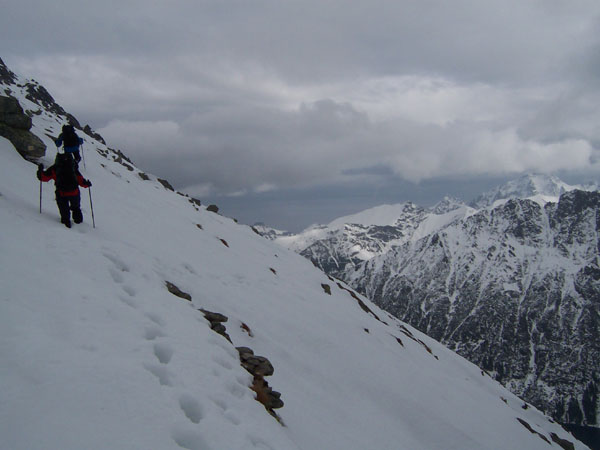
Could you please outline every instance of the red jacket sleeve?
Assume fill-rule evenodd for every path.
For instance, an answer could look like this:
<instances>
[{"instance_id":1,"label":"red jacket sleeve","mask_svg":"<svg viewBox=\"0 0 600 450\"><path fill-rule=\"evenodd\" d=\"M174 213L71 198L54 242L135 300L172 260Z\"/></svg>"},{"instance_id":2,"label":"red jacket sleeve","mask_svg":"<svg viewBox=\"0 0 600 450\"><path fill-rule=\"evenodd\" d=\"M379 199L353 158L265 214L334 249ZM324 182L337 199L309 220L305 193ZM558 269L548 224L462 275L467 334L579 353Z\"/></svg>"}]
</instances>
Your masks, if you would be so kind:
<instances>
[{"instance_id":1,"label":"red jacket sleeve","mask_svg":"<svg viewBox=\"0 0 600 450\"><path fill-rule=\"evenodd\" d=\"M49 169L40 172L40 180L44 182L45 182L56 179L56 175L55 171L53 167L50 167Z\"/></svg>"},{"instance_id":2,"label":"red jacket sleeve","mask_svg":"<svg viewBox=\"0 0 600 450\"><path fill-rule=\"evenodd\" d=\"M85 179L78 171L76 175L77 177L77 181L79 186L86 188L90 187L86 179Z\"/></svg>"}]
</instances>

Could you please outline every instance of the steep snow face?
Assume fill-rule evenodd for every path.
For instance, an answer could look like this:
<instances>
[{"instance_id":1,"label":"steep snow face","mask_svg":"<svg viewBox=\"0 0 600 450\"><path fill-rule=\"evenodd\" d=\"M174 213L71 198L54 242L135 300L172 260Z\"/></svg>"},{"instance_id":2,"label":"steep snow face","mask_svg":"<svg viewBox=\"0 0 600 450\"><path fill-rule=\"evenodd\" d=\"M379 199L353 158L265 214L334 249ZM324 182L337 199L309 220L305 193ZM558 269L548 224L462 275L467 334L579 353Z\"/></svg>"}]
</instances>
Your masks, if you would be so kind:
<instances>
[{"instance_id":1,"label":"steep snow face","mask_svg":"<svg viewBox=\"0 0 600 450\"><path fill-rule=\"evenodd\" d=\"M256 235L250 228L208 211L188 197L171 191L98 141L86 135L84 176L94 182L92 194L97 228L91 228L88 191L82 190L84 223L69 230L60 224L50 183L42 186L42 214L39 210L40 186L35 177L36 166L21 159L8 141L0 137L0 222L4 231L0 243L0 356L0 448L9 450L69 449L340 449L448 449L557 448L566 439L578 450L586 447L533 407L522 409L523 402L470 363L423 334L397 320L313 267L308 260ZM252 376L241 367L235 346L246 346L270 360L275 370L269 382L285 403L276 421L254 397ZM26 101L16 85L10 85L11 95L18 97L25 110L41 112L34 116L34 130L52 150L52 139L66 118L42 111L37 104ZM198 307L226 315L230 342L213 331ZM166 289L167 280L190 295L191 301L176 297ZM44 161L47 166L54 157L50 153Z\"/></svg>"}]
</instances>

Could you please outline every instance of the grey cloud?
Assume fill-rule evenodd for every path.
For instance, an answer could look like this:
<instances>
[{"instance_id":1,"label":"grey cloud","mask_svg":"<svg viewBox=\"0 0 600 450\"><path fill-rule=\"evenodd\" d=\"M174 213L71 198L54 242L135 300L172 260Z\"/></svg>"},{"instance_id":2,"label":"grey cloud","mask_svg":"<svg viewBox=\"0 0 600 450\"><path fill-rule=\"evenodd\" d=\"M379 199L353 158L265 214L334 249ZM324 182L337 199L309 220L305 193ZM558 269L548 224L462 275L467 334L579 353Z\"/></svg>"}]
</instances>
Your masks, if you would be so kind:
<instances>
[{"instance_id":1,"label":"grey cloud","mask_svg":"<svg viewBox=\"0 0 600 450\"><path fill-rule=\"evenodd\" d=\"M42 0L25 0L4 6L0 24L7 39L2 42L4 60L12 69L40 80L65 108L100 131L111 145L129 153L142 168L170 179L176 186L219 195L261 192L277 189L281 193L320 186L378 186L392 179L419 181L444 177L502 176L527 170L598 173L600 133L598 129L600 92L597 78L600 5L596 0L552 1L460 0L452 2L305 0L248 2L244 0L149 2L140 0L95 2L63 1L60 7Z\"/></svg>"}]
</instances>

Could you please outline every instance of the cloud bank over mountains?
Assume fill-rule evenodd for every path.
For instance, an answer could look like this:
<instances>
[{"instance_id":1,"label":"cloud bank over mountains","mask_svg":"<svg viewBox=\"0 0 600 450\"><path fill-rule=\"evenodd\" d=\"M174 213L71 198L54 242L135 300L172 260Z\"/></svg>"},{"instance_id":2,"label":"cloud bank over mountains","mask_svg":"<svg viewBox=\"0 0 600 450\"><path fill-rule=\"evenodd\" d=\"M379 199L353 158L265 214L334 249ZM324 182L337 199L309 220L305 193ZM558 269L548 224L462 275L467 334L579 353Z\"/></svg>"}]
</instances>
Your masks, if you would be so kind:
<instances>
[{"instance_id":1,"label":"cloud bank over mountains","mask_svg":"<svg viewBox=\"0 0 600 450\"><path fill-rule=\"evenodd\" d=\"M391 1L358 2L326 1L199 2L149 3L138 0L123 4L111 1L90 5L69 0L59 11L42 1L31 0L7 6L0 23L10 37L2 53L9 66L39 78L65 107L92 124L114 146L125 150L137 164L172 180L181 188L200 195L234 195L327 185L372 185L381 181L382 173L413 182L448 176L495 176L533 171L547 173L565 171L598 175L599 112L600 94L597 70L600 66L600 5L594 1L557 2L515 1L401 2Z\"/></svg>"}]
</instances>

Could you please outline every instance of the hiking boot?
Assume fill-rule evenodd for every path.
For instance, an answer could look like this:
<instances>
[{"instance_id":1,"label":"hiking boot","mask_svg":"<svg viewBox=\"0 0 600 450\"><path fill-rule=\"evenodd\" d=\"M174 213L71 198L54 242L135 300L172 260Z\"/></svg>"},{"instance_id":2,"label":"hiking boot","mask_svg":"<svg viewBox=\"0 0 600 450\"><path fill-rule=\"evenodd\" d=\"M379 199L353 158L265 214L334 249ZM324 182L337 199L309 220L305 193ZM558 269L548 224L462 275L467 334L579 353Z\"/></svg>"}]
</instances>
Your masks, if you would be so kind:
<instances>
[{"instance_id":1,"label":"hiking boot","mask_svg":"<svg viewBox=\"0 0 600 450\"><path fill-rule=\"evenodd\" d=\"M71 228L71 221L67 219L68 220L61 220L61 224L62 222L67 228Z\"/></svg>"},{"instance_id":2,"label":"hiking boot","mask_svg":"<svg viewBox=\"0 0 600 450\"><path fill-rule=\"evenodd\" d=\"M73 221L77 224L78 224L82 223L83 219L83 215L81 210L79 209L75 209L77 210L73 210L72 217L73 215Z\"/></svg>"}]
</instances>

